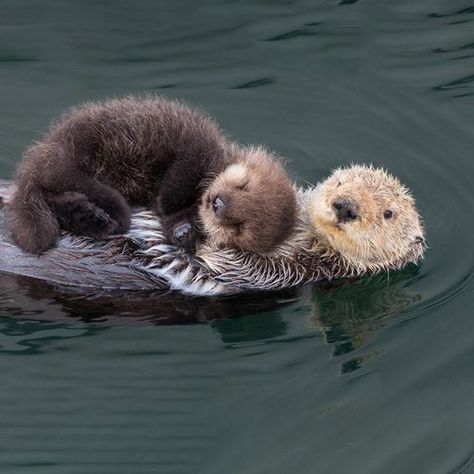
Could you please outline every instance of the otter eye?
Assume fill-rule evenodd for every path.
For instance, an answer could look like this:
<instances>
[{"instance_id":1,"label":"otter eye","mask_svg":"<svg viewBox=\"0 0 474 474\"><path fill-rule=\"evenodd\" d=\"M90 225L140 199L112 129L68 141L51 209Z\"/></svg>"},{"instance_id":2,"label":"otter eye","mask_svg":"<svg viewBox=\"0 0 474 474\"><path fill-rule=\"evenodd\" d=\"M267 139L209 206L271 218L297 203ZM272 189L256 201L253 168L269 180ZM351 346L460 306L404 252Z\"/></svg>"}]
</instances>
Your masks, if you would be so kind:
<instances>
[{"instance_id":1,"label":"otter eye","mask_svg":"<svg viewBox=\"0 0 474 474\"><path fill-rule=\"evenodd\" d=\"M246 190L248 186L250 180L248 180L244 183L236 186L237 189L242 190Z\"/></svg>"},{"instance_id":2,"label":"otter eye","mask_svg":"<svg viewBox=\"0 0 474 474\"><path fill-rule=\"evenodd\" d=\"M390 210L385 210L383 215L385 219L389 219L392 218L393 214L394 213Z\"/></svg>"}]
</instances>

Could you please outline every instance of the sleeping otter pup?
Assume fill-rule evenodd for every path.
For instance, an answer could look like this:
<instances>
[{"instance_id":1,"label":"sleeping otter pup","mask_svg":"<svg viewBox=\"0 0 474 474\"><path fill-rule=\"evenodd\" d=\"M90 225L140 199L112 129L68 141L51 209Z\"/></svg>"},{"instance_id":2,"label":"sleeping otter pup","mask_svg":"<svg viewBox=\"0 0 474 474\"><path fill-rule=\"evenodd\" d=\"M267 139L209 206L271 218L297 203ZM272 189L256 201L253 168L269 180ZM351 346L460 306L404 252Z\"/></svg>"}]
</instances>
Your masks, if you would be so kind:
<instances>
[{"instance_id":1,"label":"sleeping otter pup","mask_svg":"<svg viewBox=\"0 0 474 474\"><path fill-rule=\"evenodd\" d=\"M246 148L228 143L213 120L182 103L161 98L127 98L86 104L71 111L52 127L45 138L28 149L16 175L17 191L11 206L11 231L15 243L25 251L38 254L55 245L61 229L97 239L127 231L130 223L129 204L146 206L154 209L162 219L165 234L174 245L189 246L211 234L212 241L223 246L231 246L258 253L270 252L291 234L295 222L296 200L292 184L279 160L262 148ZM197 220L202 220L204 231L203 235Z\"/></svg>"}]
</instances>

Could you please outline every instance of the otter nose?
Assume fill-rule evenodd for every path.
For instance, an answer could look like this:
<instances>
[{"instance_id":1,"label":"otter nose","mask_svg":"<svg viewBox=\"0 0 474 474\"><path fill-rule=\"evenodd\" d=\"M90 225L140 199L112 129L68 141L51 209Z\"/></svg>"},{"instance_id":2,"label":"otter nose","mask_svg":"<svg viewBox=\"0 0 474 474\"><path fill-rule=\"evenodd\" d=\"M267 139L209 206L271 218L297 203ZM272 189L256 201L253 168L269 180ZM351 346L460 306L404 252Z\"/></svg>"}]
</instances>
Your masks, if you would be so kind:
<instances>
[{"instance_id":1,"label":"otter nose","mask_svg":"<svg viewBox=\"0 0 474 474\"><path fill-rule=\"evenodd\" d=\"M215 214L219 217L222 213L225 206L223 199L218 195L213 199L212 206Z\"/></svg>"},{"instance_id":2,"label":"otter nose","mask_svg":"<svg viewBox=\"0 0 474 474\"><path fill-rule=\"evenodd\" d=\"M336 199L333 203L333 207L335 211L338 222L346 222L355 220L358 216L357 210L354 204L350 201L346 199Z\"/></svg>"}]
</instances>

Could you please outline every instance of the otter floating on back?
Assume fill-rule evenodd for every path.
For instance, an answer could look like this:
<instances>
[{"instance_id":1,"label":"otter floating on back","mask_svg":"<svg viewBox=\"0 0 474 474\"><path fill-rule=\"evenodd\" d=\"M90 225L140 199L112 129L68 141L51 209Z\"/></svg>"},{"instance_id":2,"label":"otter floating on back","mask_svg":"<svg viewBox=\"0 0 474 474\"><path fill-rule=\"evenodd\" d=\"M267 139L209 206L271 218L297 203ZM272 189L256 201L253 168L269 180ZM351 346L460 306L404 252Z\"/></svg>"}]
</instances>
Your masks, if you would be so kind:
<instances>
[{"instance_id":1,"label":"otter floating on back","mask_svg":"<svg viewBox=\"0 0 474 474\"><path fill-rule=\"evenodd\" d=\"M398 180L382 170L364 166L355 166L337 170L327 179L314 188L297 191L299 210L296 232L269 255L264 256L234 249L217 248L211 243L199 247L195 257L168 244L159 221L151 211L136 212L133 216L131 228L127 234L100 242L69 235L63 236L58 247L33 260L5 241L5 235L0 241L0 270L50 280L61 282L61 275L67 274L72 284L112 289L170 289L197 295L214 295L235 293L252 290L275 290L317 281L343 277L353 277L401 268L420 259L426 247L423 228L414 201L409 192Z\"/></svg>"}]
</instances>

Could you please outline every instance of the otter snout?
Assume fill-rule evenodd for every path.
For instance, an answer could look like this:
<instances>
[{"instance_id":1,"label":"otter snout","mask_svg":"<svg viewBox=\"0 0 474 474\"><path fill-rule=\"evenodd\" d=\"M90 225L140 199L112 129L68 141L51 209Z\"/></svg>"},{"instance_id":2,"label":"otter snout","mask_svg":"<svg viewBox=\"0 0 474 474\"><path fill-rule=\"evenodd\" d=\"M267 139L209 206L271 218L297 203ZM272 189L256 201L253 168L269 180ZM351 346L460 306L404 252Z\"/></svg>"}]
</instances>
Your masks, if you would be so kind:
<instances>
[{"instance_id":1,"label":"otter snout","mask_svg":"<svg viewBox=\"0 0 474 474\"><path fill-rule=\"evenodd\" d=\"M216 195L214 199L212 201L212 206L213 210L217 217L221 217L224 212L225 207L225 203L223 199L220 195Z\"/></svg>"},{"instance_id":2,"label":"otter snout","mask_svg":"<svg viewBox=\"0 0 474 474\"><path fill-rule=\"evenodd\" d=\"M357 205L350 200L342 198L339 198L333 201L332 206L334 208L336 216L338 223L344 223L353 221L359 217Z\"/></svg>"}]
</instances>

